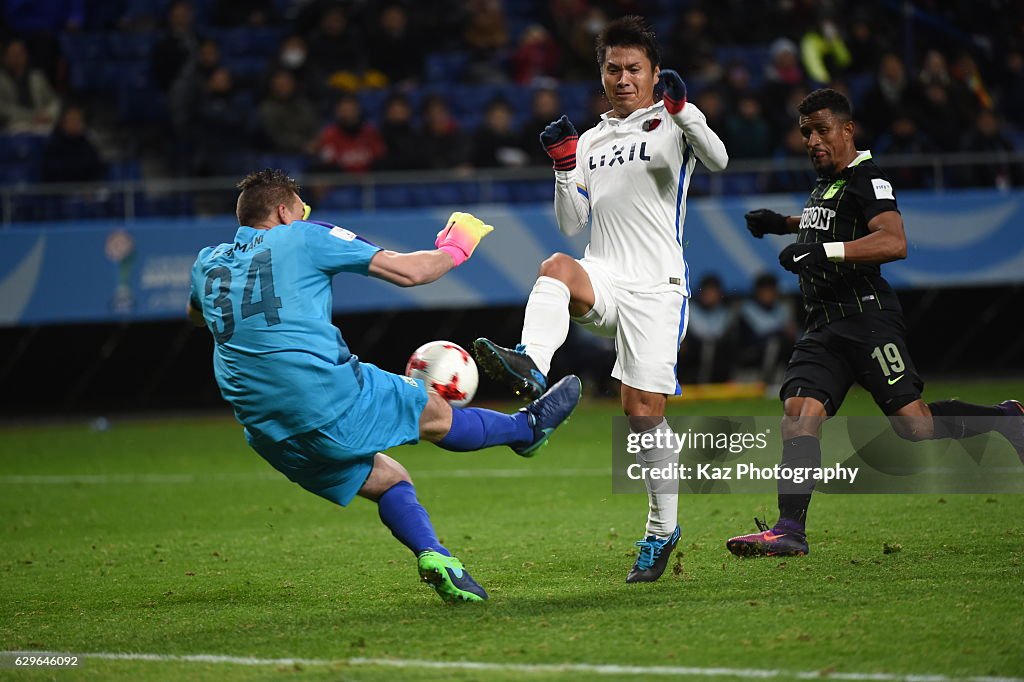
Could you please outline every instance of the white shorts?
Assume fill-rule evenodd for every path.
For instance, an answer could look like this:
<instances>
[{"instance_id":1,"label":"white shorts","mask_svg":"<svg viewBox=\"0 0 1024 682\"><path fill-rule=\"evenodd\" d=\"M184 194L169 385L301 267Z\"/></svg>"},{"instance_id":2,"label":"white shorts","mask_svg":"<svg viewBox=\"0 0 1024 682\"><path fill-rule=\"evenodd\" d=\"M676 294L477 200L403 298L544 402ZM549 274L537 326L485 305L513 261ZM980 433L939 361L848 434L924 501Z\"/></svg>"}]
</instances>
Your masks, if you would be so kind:
<instances>
[{"instance_id":1,"label":"white shorts","mask_svg":"<svg viewBox=\"0 0 1024 682\"><path fill-rule=\"evenodd\" d=\"M616 362L612 371L612 377L635 389L669 395L679 395L680 389L677 379L678 352L687 327L689 314L688 301L682 289L653 293L628 291L616 285L613 274L601 263L586 259L576 260L588 274L595 294L595 305L585 315L572 318L574 322L591 332L615 340Z\"/></svg>"}]
</instances>

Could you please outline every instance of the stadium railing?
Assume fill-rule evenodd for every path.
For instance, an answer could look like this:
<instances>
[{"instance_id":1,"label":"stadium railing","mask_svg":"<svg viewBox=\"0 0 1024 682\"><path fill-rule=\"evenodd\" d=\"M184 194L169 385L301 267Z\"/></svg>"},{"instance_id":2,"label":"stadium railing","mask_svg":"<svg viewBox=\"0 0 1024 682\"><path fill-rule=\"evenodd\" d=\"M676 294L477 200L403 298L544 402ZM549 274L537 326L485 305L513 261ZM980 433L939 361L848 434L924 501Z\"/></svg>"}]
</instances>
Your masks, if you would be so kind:
<instances>
[{"instance_id":1,"label":"stadium railing","mask_svg":"<svg viewBox=\"0 0 1024 682\"><path fill-rule=\"evenodd\" d=\"M18 223L48 221L70 221L94 218L119 218L130 224L137 217L233 214L237 183L244 171L235 176L214 177L129 179L89 183L46 183L8 182L0 186L0 226L5 228ZM542 167L517 169L425 170L362 174L302 174L299 178L305 189L304 198L320 210L369 212L407 207L493 203L543 203L551 201L551 170ZM919 156L886 155L880 161L898 191L922 189L938 192L965 187L1007 187L1024 185L1024 151L1001 153L960 153ZM815 178L806 158L795 158L732 160L726 173L711 174L700 171L692 179L691 194L717 196L762 193L807 193Z\"/></svg>"}]
</instances>

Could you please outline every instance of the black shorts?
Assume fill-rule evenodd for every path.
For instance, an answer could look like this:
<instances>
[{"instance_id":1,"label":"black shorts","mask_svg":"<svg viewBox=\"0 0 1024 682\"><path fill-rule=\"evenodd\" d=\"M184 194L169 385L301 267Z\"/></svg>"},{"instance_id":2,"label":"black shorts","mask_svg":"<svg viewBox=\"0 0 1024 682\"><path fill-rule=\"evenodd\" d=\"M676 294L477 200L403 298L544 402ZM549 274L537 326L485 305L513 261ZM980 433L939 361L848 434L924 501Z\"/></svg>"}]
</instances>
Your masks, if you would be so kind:
<instances>
[{"instance_id":1,"label":"black shorts","mask_svg":"<svg viewBox=\"0 0 1024 682\"><path fill-rule=\"evenodd\" d=\"M869 391L882 412L890 416L904 406L920 398L924 385L913 364L905 340L905 324L901 313L890 311L874 311L857 314L831 323L807 333L795 344L780 392L780 398L784 401L791 397L812 397L822 402L830 416L837 412L852 384L856 382Z\"/></svg>"}]
</instances>

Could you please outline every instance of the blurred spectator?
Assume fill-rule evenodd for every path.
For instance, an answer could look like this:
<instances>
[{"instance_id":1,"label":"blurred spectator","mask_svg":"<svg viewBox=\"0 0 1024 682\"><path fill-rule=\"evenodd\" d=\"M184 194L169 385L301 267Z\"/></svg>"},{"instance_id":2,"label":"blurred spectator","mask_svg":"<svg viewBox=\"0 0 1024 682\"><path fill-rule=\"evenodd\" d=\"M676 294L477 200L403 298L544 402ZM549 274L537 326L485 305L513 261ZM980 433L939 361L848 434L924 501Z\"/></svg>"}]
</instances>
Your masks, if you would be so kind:
<instances>
[{"instance_id":1,"label":"blurred spectator","mask_svg":"<svg viewBox=\"0 0 1024 682\"><path fill-rule=\"evenodd\" d=\"M951 78L945 57L939 50L931 49L926 52L922 61L922 67L917 77L922 89L932 85L938 85L947 89L951 84Z\"/></svg>"},{"instance_id":2,"label":"blurred spectator","mask_svg":"<svg viewBox=\"0 0 1024 682\"><path fill-rule=\"evenodd\" d=\"M788 134L791 129L795 129L800 115L798 109L800 103L810 92L805 86L799 85L790 88L784 101L777 106L771 107L765 105L764 114L774 138L781 138ZM854 115L855 121L859 112L855 111Z\"/></svg>"},{"instance_id":3,"label":"blurred spectator","mask_svg":"<svg viewBox=\"0 0 1024 682\"><path fill-rule=\"evenodd\" d=\"M897 112L913 111L919 97L918 90L907 77L905 68L899 57L892 53L888 53L881 59L875 83L865 97L864 105L861 109L859 120L868 127L870 136L877 136L886 129Z\"/></svg>"},{"instance_id":4,"label":"blurred spectator","mask_svg":"<svg viewBox=\"0 0 1024 682\"><path fill-rule=\"evenodd\" d=\"M596 126L601 122L602 116L610 110L610 106L607 99L604 94L600 89L595 89L589 100L588 110L586 119L578 123L574 122L577 129L580 134ZM529 145L535 143L539 145L539 135L541 131L537 131L536 135L531 136L529 130L524 131L524 148L529 148Z\"/></svg>"},{"instance_id":5,"label":"blurred spectator","mask_svg":"<svg viewBox=\"0 0 1024 682\"><path fill-rule=\"evenodd\" d=\"M851 55L844 42L835 23L827 17L801 37L801 53L803 65L809 78L819 84L827 85L851 64Z\"/></svg>"},{"instance_id":6,"label":"blurred spectator","mask_svg":"<svg viewBox=\"0 0 1024 682\"><path fill-rule=\"evenodd\" d=\"M85 12L85 0L5 0L3 18L7 30L20 39L24 40L32 63L42 70L51 82L61 85L62 70L58 68L60 62L61 52L59 37L61 33L74 33L84 26Z\"/></svg>"},{"instance_id":7,"label":"blurred spectator","mask_svg":"<svg viewBox=\"0 0 1024 682\"><path fill-rule=\"evenodd\" d=\"M850 55L850 61L847 70L853 74L876 74L881 56L892 50L892 44L886 34L887 27L884 22L872 21L861 12L857 12L848 27L848 35L845 42Z\"/></svg>"},{"instance_id":8,"label":"blurred spectator","mask_svg":"<svg viewBox=\"0 0 1024 682\"><path fill-rule=\"evenodd\" d=\"M993 101L988 89L984 82L973 57L966 52L960 54L954 62L951 69L954 85L953 93L957 103L962 107L962 115L973 120L980 109L993 109Z\"/></svg>"},{"instance_id":9,"label":"blurred spectator","mask_svg":"<svg viewBox=\"0 0 1024 682\"><path fill-rule=\"evenodd\" d=\"M727 118L725 104L722 96L718 89L713 88L709 88L701 91L696 97L694 101L700 111L704 113L708 124L713 130L725 132Z\"/></svg>"},{"instance_id":10,"label":"blurred spectator","mask_svg":"<svg viewBox=\"0 0 1024 682\"><path fill-rule=\"evenodd\" d=\"M750 72L746 64L738 60L733 60L726 65L719 88L725 103L726 108L730 110L734 109L742 98L751 95L756 96L756 92L752 85Z\"/></svg>"},{"instance_id":11,"label":"blurred spectator","mask_svg":"<svg viewBox=\"0 0 1024 682\"><path fill-rule=\"evenodd\" d=\"M196 102L201 98L211 76L221 65L221 50L214 40L208 38L202 40L195 55L183 69L171 88L168 97L172 124L180 136L187 136L193 123L192 116L196 108Z\"/></svg>"},{"instance_id":12,"label":"blurred spectator","mask_svg":"<svg viewBox=\"0 0 1024 682\"><path fill-rule=\"evenodd\" d=\"M766 158L770 156L772 149L772 143L769 126L762 116L760 103L754 95L746 95L740 99L734 111L727 117L724 131L724 136L731 158Z\"/></svg>"},{"instance_id":13,"label":"blurred spectator","mask_svg":"<svg viewBox=\"0 0 1024 682\"><path fill-rule=\"evenodd\" d=\"M782 110L790 93L794 88L802 86L804 81L804 74L799 61L796 44L786 38L779 38L770 45L771 61L765 70L765 80L761 89L761 100L764 110L769 112Z\"/></svg>"},{"instance_id":14,"label":"blurred spectator","mask_svg":"<svg viewBox=\"0 0 1024 682\"><path fill-rule=\"evenodd\" d=\"M344 9L335 4L326 8L321 15L318 27L309 40L309 54L317 69L325 75L328 85L333 88L351 91L358 89L366 63L366 52L362 43L360 32L350 25L348 16Z\"/></svg>"},{"instance_id":15,"label":"blurred spectator","mask_svg":"<svg viewBox=\"0 0 1024 682\"><path fill-rule=\"evenodd\" d=\"M423 114L424 126L420 140L417 145L419 152L422 156L425 167L433 169L467 169L470 154L469 143L464 134L459 129L445 100L441 96L434 95L423 99Z\"/></svg>"},{"instance_id":16,"label":"blurred spectator","mask_svg":"<svg viewBox=\"0 0 1024 682\"><path fill-rule=\"evenodd\" d=\"M466 10L467 22L463 29L463 44L469 51L469 62L463 76L469 83L492 84L502 83L507 80L502 61L505 56L503 52L508 44L509 38L504 11L500 0L466 0Z\"/></svg>"},{"instance_id":17,"label":"blurred spectator","mask_svg":"<svg viewBox=\"0 0 1024 682\"><path fill-rule=\"evenodd\" d=\"M792 307L780 297L776 275L765 273L755 278L753 297L741 303L738 314L739 336L743 339L741 365L758 367L761 380L769 384L778 383L785 363L789 356L797 335L797 328Z\"/></svg>"},{"instance_id":18,"label":"blurred spectator","mask_svg":"<svg viewBox=\"0 0 1024 682\"><path fill-rule=\"evenodd\" d=\"M280 45L277 54L271 61L269 68L271 72L283 69L289 71L295 79L297 89L319 107L326 102L327 96L326 78L322 72L309 56L309 49L305 40L301 35L293 34L285 38Z\"/></svg>"},{"instance_id":19,"label":"blurred spectator","mask_svg":"<svg viewBox=\"0 0 1024 682\"><path fill-rule=\"evenodd\" d=\"M807 192L813 187L816 178L816 174L807 162L808 158L807 143L799 129L793 124L783 135L783 144L773 153L773 160L779 162L780 168L772 172L768 179L769 191L780 192Z\"/></svg>"},{"instance_id":20,"label":"blurred spectator","mask_svg":"<svg viewBox=\"0 0 1024 682\"><path fill-rule=\"evenodd\" d=\"M974 165L966 169L967 183L972 186L986 187L1004 189L1021 184L1021 167L1007 158L1008 154L1014 151L1014 145L1003 132L1001 122L993 111L984 109L977 114L973 127L965 134L961 143L961 151L992 154L995 158L987 163Z\"/></svg>"},{"instance_id":21,"label":"blurred spectator","mask_svg":"<svg viewBox=\"0 0 1024 682\"><path fill-rule=\"evenodd\" d=\"M385 101L383 118L380 130L385 147L385 153L378 161L377 166L378 170L409 170L419 168L422 164L422 156L417 148L421 133L413 126L413 112L411 104L407 96L400 94L393 94Z\"/></svg>"},{"instance_id":22,"label":"blurred spectator","mask_svg":"<svg viewBox=\"0 0 1024 682\"><path fill-rule=\"evenodd\" d=\"M279 20L277 6L274 0L216 0L210 12L210 20L213 25L225 27L238 27L242 26L261 27L272 25Z\"/></svg>"},{"instance_id":23,"label":"blurred spectator","mask_svg":"<svg viewBox=\"0 0 1024 682\"><path fill-rule=\"evenodd\" d=\"M420 80L425 46L418 27L410 22L410 16L401 4L388 4L379 11L376 18L376 24L371 32L371 39L369 45L369 63L370 67L383 74L391 84L413 83Z\"/></svg>"},{"instance_id":24,"label":"blurred spectator","mask_svg":"<svg viewBox=\"0 0 1024 682\"><path fill-rule=\"evenodd\" d=\"M1000 102L1001 111L1006 120L1024 131L1024 54L1017 49L1006 54L1003 66L1002 83Z\"/></svg>"},{"instance_id":25,"label":"blurred spectator","mask_svg":"<svg viewBox=\"0 0 1024 682\"><path fill-rule=\"evenodd\" d=\"M48 134L51 130L59 112L60 102L44 73L30 65L26 46L22 40L12 40L5 48L3 54L3 67L0 71L0 130L9 133L21 133Z\"/></svg>"},{"instance_id":26,"label":"blurred spectator","mask_svg":"<svg viewBox=\"0 0 1024 682\"><path fill-rule=\"evenodd\" d=\"M361 173L370 170L378 159L384 156L385 150L384 142L380 134L372 124L365 120L360 102L353 94L343 94L335 104L333 121L322 131L316 144L320 160L329 167L349 173Z\"/></svg>"},{"instance_id":27,"label":"blurred spectator","mask_svg":"<svg viewBox=\"0 0 1024 682\"><path fill-rule=\"evenodd\" d=\"M478 168L520 167L528 164L529 156L522 147L523 137L513 129L513 111L509 103L502 99L495 99L488 104L483 123L473 136L472 153L472 165Z\"/></svg>"},{"instance_id":28,"label":"blurred spectator","mask_svg":"<svg viewBox=\"0 0 1024 682\"><path fill-rule=\"evenodd\" d=\"M560 98L556 89L546 87L535 90L532 97L531 112L530 117L523 126L523 135L524 139L522 146L529 156L530 165L551 167L551 160L539 142L539 135L549 123L559 118L562 114Z\"/></svg>"},{"instance_id":29,"label":"blurred spectator","mask_svg":"<svg viewBox=\"0 0 1024 682\"><path fill-rule=\"evenodd\" d=\"M594 40L609 21L605 13L600 7L590 7L585 0L554 0L549 7L555 32L555 38L562 49L563 77L576 80L596 78L597 74L594 47Z\"/></svg>"},{"instance_id":30,"label":"blurred spectator","mask_svg":"<svg viewBox=\"0 0 1024 682\"><path fill-rule=\"evenodd\" d=\"M690 302L688 329L683 343L682 358L684 368L695 371L694 381L701 384L726 382L732 379L735 363L734 314L726 303L721 281L717 275L709 274L701 279L695 299Z\"/></svg>"},{"instance_id":31,"label":"blurred spectator","mask_svg":"<svg viewBox=\"0 0 1024 682\"><path fill-rule=\"evenodd\" d=\"M295 80L291 72L282 69L274 72L271 77L268 94L259 105L259 116L263 135L270 143L274 151L289 154L310 154L316 151L315 143L320 123L320 118L313 104L303 95L297 91Z\"/></svg>"},{"instance_id":32,"label":"blurred spectator","mask_svg":"<svg viewBox=\"0 0 1024 682\"><path fill-rule=\"evenodd\" d=\"M539 78L557 77L559 68L559 47L550 34L543 26L535 24L528 27L522 34L519 44L511 58L512 77L515 83L526 85L534 82Z\"/></svg>"},{"instance_id":33,"label":"blurred spectator","mask_svg":"<svg viewBox=\"0 0 1024 682\"><path fill-rule=\"evenodd\" d=\"M948 87L934 83L925 87L916 109L917 114L916 119L921 130L938 150L945 152L957 151L964 126L960 114L950 98L950 92Z\"/></svg>"},{"instance_id":34,"label":"blurred spectator","mask_svg":"<svg viewBox=\"0 0 1024 682\"><path fill-rule=\"evenodd\" d=\"M193 157L195 172L199 175L214 175L238 172L244 164L239 158L252 148L256 118L253 114L251 98L243 91L236 89L231 71L224 67L216 67L210 75L192 109L190 128L195 144Z\"/></svg>"},{"instance_id":35,"label":"blurred spectator","mask_svg":"<svg viewBox=\"0 0 1024 682\"><path fill-rule=\"evenodd\" d=\"M80 107L71 105L65 108L61 115L55 128L42 153L41 166L41 181L46 182L90 182L104 179L106 168L95 146L89 138L84 111Z\"/></svg>"},{"instance_id":36,"label":"blurred spectator","mask_svg":"<svg viewBox=\"0 0 1024 682\"><path fill-rule=\"evenodd\" d=\"M706 64L716 62L715 57L716 38L714 34L714 27L710 26L707 14L697 5L692 5L680 14L669 36L658 36L664 49L663 64L677 70L686 81L690 79L712 81L720 77L720 73L707 73Z\"/></svg>"},{"instance_id":37,"label":"blurred spectator","mask_svg":"<svg viewBox=\"0 0 1024 682\"><path fill-rule=\"evenodd\" d=\"M152 79L162 91L167 91L179 77L185 67L196 55L199 48L200 40L194 26L194 14L192 4L187 0L176 0L168 6L166 18L166 27L162 36L153 47L150 59Z\"/></svg>"},{"instance_id":38,"label":"blurred spectator","mask_svg":"<svg viewBox=\"0 0 1024 682\"><path fill-rule=\"evenodd\" d=\"M935 153L936 149L929 139L919 131L913 118L907 112L900 112L892 121L888 130L875 141L873 148L874 153L890 156L922 156ZM901 167L891 160L881 162L885 164L886 172L894 186L907 189L928 187L932 185L933 173L931 169L926 167Z\"/></svg>"}]
</instances>

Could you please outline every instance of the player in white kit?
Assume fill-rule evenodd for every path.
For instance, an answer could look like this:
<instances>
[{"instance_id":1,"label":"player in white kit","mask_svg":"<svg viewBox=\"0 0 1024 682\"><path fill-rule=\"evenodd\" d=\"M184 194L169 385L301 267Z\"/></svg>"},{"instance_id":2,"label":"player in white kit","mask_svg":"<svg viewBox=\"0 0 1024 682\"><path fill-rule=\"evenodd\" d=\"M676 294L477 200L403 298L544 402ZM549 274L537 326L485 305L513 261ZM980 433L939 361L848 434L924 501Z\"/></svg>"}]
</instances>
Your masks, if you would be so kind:
<instances>
[{"instance_id":1,"label":"player in white kit","mask_svg":"<svg viewBox=\"0 0 1024 682\"><path fill-rule=\"evenodd\" d=\"M660 55L654 34L641 17L627 16L610 23L597 38L597 56L605 95L612 107L599 124L579 137L566 115L546 127L540 137L555 167L555 210L560 231L572 236L591 224L591 239L582 260L558 252L543 262L527 304L521 342L515 349L504 348L483 337L473 345L481 367L491 376L507 383L516 394L529 400L545 391L552 355L566 340L570 319L595 334L615 338L617 359L611 375L621 381L621 402L634 433L668 431L664 417L667 395L679 393L676 368L679 347L687 328L690 283L682 246L686 192L698 158L710 171L723 171L729 159L724 145L695 106L687 103L685 83L675 71L660 69ZM649 508L645 536L626 582L652 582L660 577L681 534L677 522L678 481L648 481ZM661 467L678 462L678 453L668 447L638 453L640 465ZM660 80L665 95L656 102L655 89Z\"/></svg>"}]
</instances>

